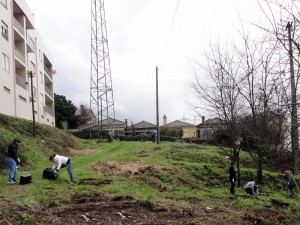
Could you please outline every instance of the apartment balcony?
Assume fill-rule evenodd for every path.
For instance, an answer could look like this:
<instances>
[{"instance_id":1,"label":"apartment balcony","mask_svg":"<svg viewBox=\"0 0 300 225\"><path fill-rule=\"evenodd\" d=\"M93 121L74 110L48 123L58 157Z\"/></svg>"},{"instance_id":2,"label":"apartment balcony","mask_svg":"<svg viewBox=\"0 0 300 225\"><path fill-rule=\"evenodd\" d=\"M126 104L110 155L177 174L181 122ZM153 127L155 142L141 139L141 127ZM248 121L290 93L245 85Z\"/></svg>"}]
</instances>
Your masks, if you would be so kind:
<instances>
[{"instance_id":1,"label":"apartment balcony","mask_svg":"<svg viewBox=\"0 0 300 225\"><path fill-rule=\"evenodd\" d=\"M15 77L16 75L16 84L23 88L24 89L28 91L28 83L25 81L27 80L25 80L18 75L16 73Z\"/></svg>"},{"instance_id":2,"label":"apartment balcony","mask_svg":"<svg viewBox=\"0 0 300 225\"><path fill-rule=\"evenodd\" d=\"M52 99L53 97L53 91L49 88L46 86L45 87L45 91Z\"/></svg>"},{"instance_id":3,"label":"apartment balcony","mask_svg":"<svg viewBox=\"0 0 300 225\"><path fill-rule=\"evenodd\" d=\"M15 55L19 60L25 64L25 57L24 53L22 53L19 49L15 48L15 52L14 50Z\"/></svg>"},{"instance_id":4,"label":"apartment balcony","mask_svg":"<svg viewBox=\"0 0 300 225\"><path fill-rule=\"evenodd\" d=\"M50 79L53 80L52 74L50 70L45 66L47 65L44 65L44 70Z\"/></svg>"},{"instance_id":5,"label":"apartment balcony","mask_svg":"<svg viewBox=\"0 0 300 225\"><path fill-rule=\"evenodd\" d=\"M25 28L17 21L18 20L14 18L14 25L17 31L23 35L24 37L25 32Z\"/></svg>"},{"instance_id":6,"label":"apartment balcony","mask_svg":"<svg viewBox=\"0 0 300 225\"><path fill-rule=\"evenodd\" d=\"M44 112L48 113L49 114L54 117L55 115L54 109L53 111L50 107L46 106L44 106Z\"/></svg>"}]
</instances>

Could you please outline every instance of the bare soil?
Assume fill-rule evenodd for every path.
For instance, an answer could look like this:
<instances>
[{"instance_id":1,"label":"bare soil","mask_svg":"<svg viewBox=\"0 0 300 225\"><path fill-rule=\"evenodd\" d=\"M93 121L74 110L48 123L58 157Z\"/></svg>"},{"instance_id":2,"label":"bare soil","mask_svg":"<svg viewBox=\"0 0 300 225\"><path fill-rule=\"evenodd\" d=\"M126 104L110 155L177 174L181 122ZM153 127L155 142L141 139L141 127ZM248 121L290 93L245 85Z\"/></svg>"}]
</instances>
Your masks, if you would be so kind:
<instances>
[{"instance_id":1,"label":"bare soil","mask_svg":"<svg viewBox=\"0 0 300 225\"><path fill-rule=\"evenodd\" d=\"M42 205L36 210L25 207L16 206L10 211L16 213L27 213L31 216L32 220L29 224L37 224L41 225L50 224L62 225L69 224L88 224L107 225L118 224L147 225L179 225L177 224L185 225L208 224L214 225L221 224L225 225L238 224L255 224L268 225L281 224L287 219L283 216L274 211L268 209L264 210L256 210L246 213L241 213L222 208L214 207L204 207L200 204L195 202L188 206L182 207L177 207L167 204L155 204L145 201L139 201L130 196L120 196L111 198L102 194L95 193L90 195L77 197L73 196L70 204L66 208L61 208L52 202L46 205ZM0 224L17 224L10 218L5 218L1 216ZM89 184L101 185L93 180ZM90 181L80 181L87 184Z\"/></svg>"}]
</instances>

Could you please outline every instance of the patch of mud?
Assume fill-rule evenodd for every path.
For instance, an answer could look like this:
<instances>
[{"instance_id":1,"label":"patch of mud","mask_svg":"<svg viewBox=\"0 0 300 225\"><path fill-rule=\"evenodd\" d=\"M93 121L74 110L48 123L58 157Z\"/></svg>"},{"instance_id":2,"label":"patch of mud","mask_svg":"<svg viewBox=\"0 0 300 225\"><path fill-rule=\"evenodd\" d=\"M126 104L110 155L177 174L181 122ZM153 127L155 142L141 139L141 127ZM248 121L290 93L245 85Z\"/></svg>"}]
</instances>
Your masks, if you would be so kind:
<instances>
[{"instance_id":1,"label":"patch of mud","mask_svg":"<svg viewBox=\"0 0 300 225\"><path fill-rule=\"evenodd\" d=\"M92 168L96 171L102 172L103 174L107 176L116 175L134 175L146 173L148 171L157 171L161 169L161 167L160 166L148 164L143 162L135 163L123 163L108 161L110 162L101 163L97 163L92 166Z\"/></svg>"},{"instance_id":2,"label":"patch of mud","mask_svg":"<svg viewBox=\"0 0 300 225\"><path fill-rule=\"evenodd\" d=\"M282 224L286 224L284 223L287 219L286 216L285 216L277 211L274 211L270 209L254 209L252 213L251 211L251 214L247 213L243 216L244 220L250 224L267 225Z\"/></svg>"},{"instance_id":3,"label":"patch of mud","mask_svg":"<svg viewBox=\"0 0 300 225\"><path fill-rule=\"evenodd\" d=\"M77 184L80 185L90 185L97 186L108 185L112 183L114 181L110 180L105 180L89 179L82 179L78 181Z\"/></svg>"},{"instance_id":4,"label":"patch of mud","mask_svg":"<svg viewBox=\"0 0 300 225\"><path fill-rule=\"evenodd\" d=\"M139 157L147 157L150 155L148 154L144 151L141 151L137 153L136 156Z\"/></svg>"},{"instance_id":5,"label":"patch of mud","mask_svg":"<svg viewBox=\"0 0 300 225\"><path fill-rule=\"evenodd\" d=\"M0 220L0 225L5 224L25 224L25 218L29 219L26 224L39 225L46 225L50 224L63 225L93 224L94 225L116 225L120 224L125 225L198 225L202 224L217 225L230 225L234 224L245 225L253 224L266 225L271 225L287 224L287 218L279 213L270 209L249 209L247 213L241 213L241 211L218 207L210 207L201 205L199 200L184 206L174 206L171 202L159 203L155 203L147 201L140 201L129 195L110 197L101 193L94 193L87 195L73 195L69 204L64 206L49 204L42 204L34 209L29 207L12 204L10 208L1 209ZM13 217L4 217L4 215L10 215L13 211Z\"/></svg>"},{"instance_id":6,"label":"patch of mud","mask_svg":"<svg viewBox=\"0 0 300 225\"><path fill-rule=\"evenodd\" d=\"M32 224L55 224L59 225L72 224L87 224L116 225L121 223L128 225L175 225L218 224L232 224L233 221L237 224L247 224L235 219L226 222L223 218L228 218L226 211L215 208L202 207L198 205L193 205L193 207L176 207L169 204L158 204L145 201L140 201L130 196L121 196L110 198L102 194L93 194L86 196L74 196L70 205L62 209L56 208L43 208L40 213L27 212L34 216Z\"/></svg>"}]
</instances>

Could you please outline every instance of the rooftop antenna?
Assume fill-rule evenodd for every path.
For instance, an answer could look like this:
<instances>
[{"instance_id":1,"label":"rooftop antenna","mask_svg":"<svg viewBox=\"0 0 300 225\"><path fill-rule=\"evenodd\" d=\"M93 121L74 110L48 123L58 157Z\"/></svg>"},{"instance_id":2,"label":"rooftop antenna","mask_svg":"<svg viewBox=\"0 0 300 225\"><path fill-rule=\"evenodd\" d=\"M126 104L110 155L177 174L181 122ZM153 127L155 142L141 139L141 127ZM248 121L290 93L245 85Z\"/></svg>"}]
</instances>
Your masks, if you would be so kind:
<instances>
[{"instance_id":1,"label":"rooftop antenna","mask_svg":"<svg viewBox=\"0 0 300 225\"><path fill-rule=\"evenodd\" d=\"M92 0L91 5L91 68L90 91L90 107L91 111L90 130L90 138L92 138L93 127L97 127L97 138L102 140L103 136L103 126L107 129L109 136L110 134L110 124L115 121L115 117L114 102L112 84L110 62L108 42L106 25L104 4L104 0ZM105 124L102 123L106 120ZM92 117L94 117L94 122L92 118Z\"/></svg>"}]
</instances>

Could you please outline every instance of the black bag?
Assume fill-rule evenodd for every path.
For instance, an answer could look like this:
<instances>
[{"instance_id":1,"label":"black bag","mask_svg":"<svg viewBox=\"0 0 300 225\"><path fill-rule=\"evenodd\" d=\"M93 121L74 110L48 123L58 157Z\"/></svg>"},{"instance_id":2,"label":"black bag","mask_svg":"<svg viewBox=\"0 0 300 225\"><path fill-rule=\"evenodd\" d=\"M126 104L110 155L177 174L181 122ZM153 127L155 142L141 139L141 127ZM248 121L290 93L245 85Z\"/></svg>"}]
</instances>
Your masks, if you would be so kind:
<instances>
[{"instance_id":1,"label":"black bag","mask_svg":"<svg viewBox=\"0 0 300 225\"><path fill-rule=\"evenodd\" d=\"M28 174L20 176L20 184L26 184L31 183L32 179L32 178L31 174Z\"/></svg>"},{"instance_id":2,"label":"black bag","mask_svg":"<svg viewBox=\"0 0 300 225\"><path fill-rule=\"evenodd\" d=\"M50 180L54 180L58 178L58 173L56 173L50 168L45 168L43 172L43 178L46 179Z\"/></svg>"}]
</instances>

